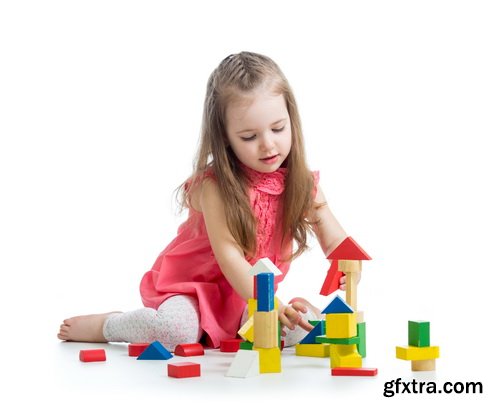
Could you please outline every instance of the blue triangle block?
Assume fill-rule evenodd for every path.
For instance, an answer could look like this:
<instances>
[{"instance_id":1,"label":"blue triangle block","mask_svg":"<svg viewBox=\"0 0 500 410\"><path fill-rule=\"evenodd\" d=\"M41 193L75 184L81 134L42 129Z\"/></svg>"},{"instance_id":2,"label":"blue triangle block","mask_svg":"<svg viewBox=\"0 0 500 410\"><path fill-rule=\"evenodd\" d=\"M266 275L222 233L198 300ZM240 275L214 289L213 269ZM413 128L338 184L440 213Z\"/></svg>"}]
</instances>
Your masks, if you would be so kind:
<instances>
[{"instance_id":1,"label":"blue triangle block","mask_svg":"<svg viewBox=\"0 0 500 410\"><path fill-rule=\"evenodd\" d=\"M318 336L322 335L325 330L325 321L320 321L303 339L298 343L303 344L318 344L316 341L316 336Z\"/></svg>"},{"instance_id":2,"label":"blue triangle block","mask_svg":"<svg viewBox=\"0 0 500 410\"><path fill-rule=\"evenodd\" d=\"M325 314L338 313L354 313L354 311L341 297L337 295L330 303L330 304L321 312Z\"/></svg>"},{"instance_id":3,"label":"blue triangle block","mask_svg":"<svg viewBox=\"0 0 500 410\"><path fill-rule=\"evenodd\" d=\"M173 357L173 356L159 341L155 341L149 345L137 359L138 360L167 360Z\"/></svg>"}]
</instances>

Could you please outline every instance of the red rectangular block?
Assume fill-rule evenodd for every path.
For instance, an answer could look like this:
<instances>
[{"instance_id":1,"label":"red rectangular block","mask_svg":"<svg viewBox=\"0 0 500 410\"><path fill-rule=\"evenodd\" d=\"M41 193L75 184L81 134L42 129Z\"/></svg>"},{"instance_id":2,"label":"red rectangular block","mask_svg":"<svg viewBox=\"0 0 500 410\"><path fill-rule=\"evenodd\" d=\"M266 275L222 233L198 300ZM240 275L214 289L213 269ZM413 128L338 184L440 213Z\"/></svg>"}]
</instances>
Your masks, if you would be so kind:
<instances>
[{"instance_id":1,"label":"red rectangular block","mask_svg":"<svg viewBox=\"0 0 500 410\"><path fill-rule=\"evenodd\" d=\"M168 364L167 369L167 373L169 377L179 378L200 377L201 373L201 369L200 364L189 362L180 362L176 363Z\"/></svg>"},{"instance_id":2,"label":"red rectangular block","mask_svg":"<svg viewBox=\"0 0 500 410\"><path fill-rule=\"evenodd\" d=\"M226 340L221 340L220 345L220 351L223 352L236 352L240 349L240 344L244 341L241 339L228 339Z\"/></svg>"},{"instance_id":3,"label":"red rectangular block","mask_svg":"<svg viewBox=\"0 0 500 410\"><path fill-rule=\"evenodd\" d=\"M354 368L342 367L338 367L336 368L332 368L331 371L331 375L334 376L373 376L377 375L379 369L375 368Z\"/></svg>"},{"instance_id":4,"label":"red rectangular block","mask_svg":"<svg viewBox=\"0 0 500 410\"><path fill-rule=\"evenodd\" d=\"M79 355L79 357L80 361L85 362L89 362L106 361L106 354L104 349L91 349L87 350L80 350Z\"/></svg>"},{"instance_id":5,"label":"red rectangular block","mask_svg":"<svg viewBox=\"0 0 500 410\"><path fill-rule=\"evenodd\" d=\"M137 357L141 355L146 349L150 344L148 343L132 343L128 345L128 355L132 357Z\"/></svg>"}]
</instances>

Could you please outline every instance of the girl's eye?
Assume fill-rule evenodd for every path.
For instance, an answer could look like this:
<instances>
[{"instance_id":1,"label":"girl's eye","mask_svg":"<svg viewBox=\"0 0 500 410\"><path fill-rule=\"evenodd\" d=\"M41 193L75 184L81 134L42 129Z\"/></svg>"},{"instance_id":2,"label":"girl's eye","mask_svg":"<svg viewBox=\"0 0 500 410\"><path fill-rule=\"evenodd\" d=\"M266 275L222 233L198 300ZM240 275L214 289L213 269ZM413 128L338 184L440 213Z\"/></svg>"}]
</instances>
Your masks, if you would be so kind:
<instances>
[{"instance_id":1,"label":"girl's eye","mask_svg":"<svg viewBox=\"0 0 500 410\"><path fill-rule=\"evenodd\" d=\"M282 127L278 129L273 129L273 133L274 132L278 133L283 131L285 127L284 125L283 127Z\"/></svg>"},{"instance_id":2,"label":"girl's eye","mask_svg":"<svg viewBox=\"0 0 500 410\"><path fill-rule=\"evenodd\" d=\"M242 137L240 138L244 141L250 141L255 139L256 137L254 134L253 136L247 137Z\"/></svg>"}]
</instances>

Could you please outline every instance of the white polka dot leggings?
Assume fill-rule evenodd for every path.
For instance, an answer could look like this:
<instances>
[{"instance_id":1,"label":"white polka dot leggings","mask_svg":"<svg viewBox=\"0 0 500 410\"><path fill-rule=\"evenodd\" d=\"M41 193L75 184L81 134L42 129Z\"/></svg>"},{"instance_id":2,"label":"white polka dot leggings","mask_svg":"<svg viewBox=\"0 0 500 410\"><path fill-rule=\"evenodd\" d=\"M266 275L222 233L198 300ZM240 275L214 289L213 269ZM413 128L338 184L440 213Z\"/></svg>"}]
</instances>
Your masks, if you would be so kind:
<instances>
[{"instance_id":1,"label":"white polka dot leggings","mask_svg":"<svg viewBox=\"0 0 500 410\"><path fill-rule=\"evenodd\" d=\"M104 336L108 342L150 343L158 339L168 350L174 350L178 344L189 343L197 343L201 338L203 331L200 326L200 313L197 299L191 296L183 295L176 295L165 300L157 310L150 308L143 308L128 312L110 314L105 321L103 329ZM286 329L287 334L284 340L286 347L295 345L308 333L298 326L293 330ZM317 320L313 313L308 312L303 315L304 320ZM244 324L247 318L247 311L244 311L241 324Z\"/></svg>"},{"instance_id":2,"label":"white polka dot leggings","mask_svg":"<svg viewBox=\"0 0 500 410\"><path fill-rule=\"evenodd\" d=\"M158 340L169 350L174 350L178 344L189 343L195 343L200 340L202 333L198 303L196 298L185 295L177 295L167 299L159 306L158 310L151 308L145 308L123 313L114 313L109 315L104 324L103 333L107 341L112 342L145 343L149 343Z\"/></svg>"}]
</instances>

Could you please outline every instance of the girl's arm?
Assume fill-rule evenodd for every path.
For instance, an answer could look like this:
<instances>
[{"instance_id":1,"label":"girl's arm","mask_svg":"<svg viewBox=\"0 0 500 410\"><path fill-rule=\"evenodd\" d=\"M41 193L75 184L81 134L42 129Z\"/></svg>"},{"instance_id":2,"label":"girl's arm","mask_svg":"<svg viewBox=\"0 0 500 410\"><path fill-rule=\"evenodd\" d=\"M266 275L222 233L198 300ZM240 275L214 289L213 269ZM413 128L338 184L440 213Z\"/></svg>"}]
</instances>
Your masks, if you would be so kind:
<instances>
[{"instance_id":1,"label":"girl's arm","mask_svg":"<svg viewBox=\"0 0 500 410\"><path fill-rule=\"evenodd\" d=\"M316 204L310 212L308 216L308 221L315 222L313 225L313 230L320 244L326 257L347 237L347 234L333 214L328 205L325 197L319 185L318 184L315 202Z\"/></svg>"},{"instance_id":2,"label":"girl's arm","mask_svg":"<svg viewBox=\"0 0 500 410\"><path fill-rule=\"evenodd\" d=\"M208 235L215 257L224 275L230 284L240 297L246 300L254 297L253 292L253 277L247 274L251 267L244 257L244 253L233 237L228 228L224 211L224 204L221 198L217 184L212 179L206 179L203 183L201 189L197 192L193 193L193 200L192 205L195 209L199 209L203 214ZM298 302L294 302L291 306L286 305L279 301L279 306L278 310L280 322L291 329L298 325L309 331L313 328L310 324L302 321L301 316L297 313L300 311L304 313L306 308Z\"/></svg>"},{"instance_id":3,"label":"girl's arm","mask_svg":"<svg viewBox=\"0 0 500 410\"><path fill-rule=\"evenodd\" d=\"M247 300L253 297L253 278L246 273L251 269L251 265L245 259L244 253L230 232L226 222L225 207L223 202L216 182L209 178L203 180L198 197L200 199L192 204L196 207L196 202L198 202L200 209L203 214L207 232L214 255L224 275L230 284L240 297Z\"/></svg>"},{"instance_id":4,"label":"girl's arm","mask_svg":"<svg viewBox=\"0 0 500 410\"><path fill-rule=\"evenodd\" d=\"M321 246L326 257L348 236L334 216L327 204L325 197L319 185L318 185L316 198L315 199L316 204L311 211L308 217L309 221L317 221L313 226L313 230ZM340 277L340 289L345 291L345 276ZM360 278L358 275L358 282Z\"/></svg>"}]
</instances>

